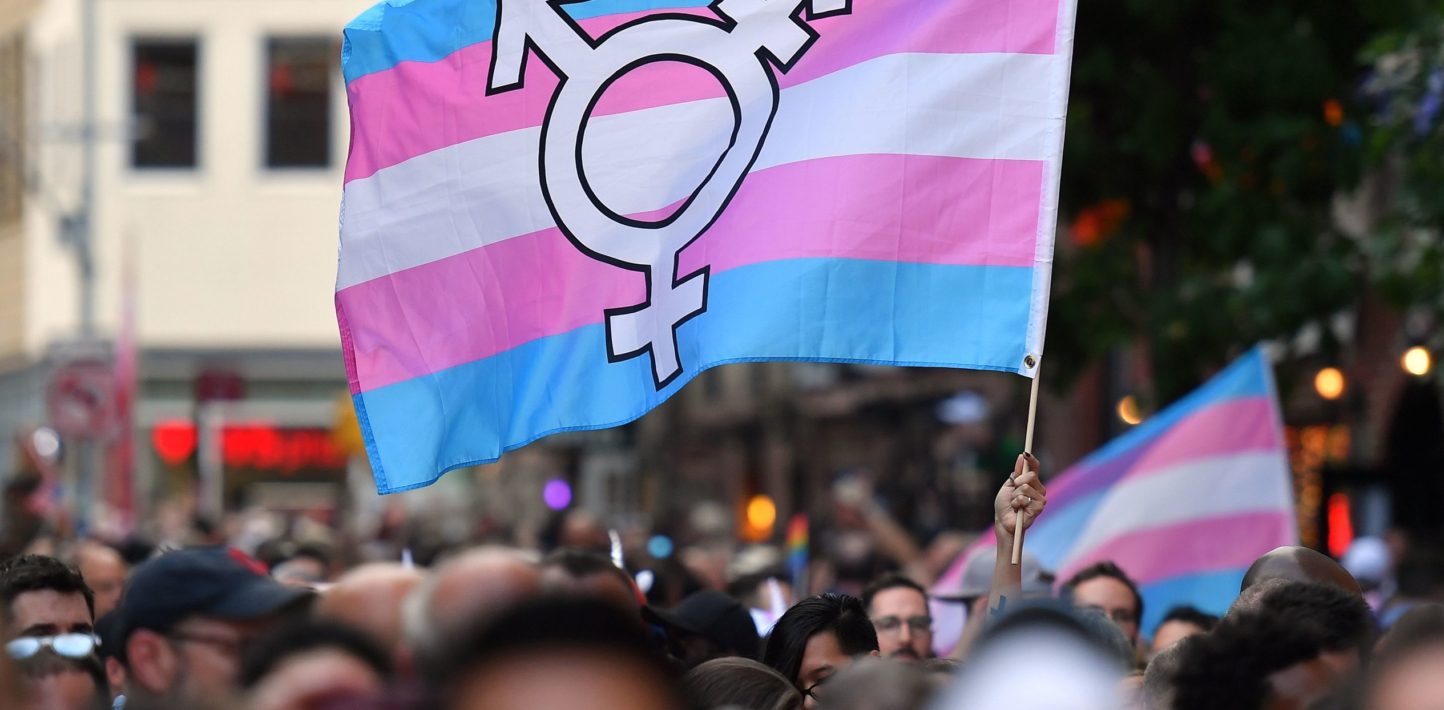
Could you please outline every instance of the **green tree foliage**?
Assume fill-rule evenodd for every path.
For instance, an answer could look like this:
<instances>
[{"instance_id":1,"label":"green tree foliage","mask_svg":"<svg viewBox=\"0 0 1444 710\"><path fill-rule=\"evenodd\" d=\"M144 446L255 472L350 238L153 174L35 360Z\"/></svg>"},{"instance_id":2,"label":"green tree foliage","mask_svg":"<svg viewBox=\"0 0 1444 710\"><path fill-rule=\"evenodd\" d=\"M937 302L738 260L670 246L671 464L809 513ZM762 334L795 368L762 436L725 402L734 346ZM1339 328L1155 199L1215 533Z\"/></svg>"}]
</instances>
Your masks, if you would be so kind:
<instances>
[{"instance_id":1,"label":"green tree foliage","mask_svg":"<svg viewBox=\"0 0 1444 710\"><path fill-rule=\"evenodd\" d=\"M1116 346L1143 341L1151 366L1152 401L1167 401L1187 391L1213 370L1258 340L1294 334L1304 324L1347 307L1358 295L1365 268L1360 243L1337 230L1330 209L1335 195L1355 187L1365 168L1366 152L1355 99L1364 71L1359 58L1373 35L1408 18L1410 9L1395 1L1355 2L1196 0L1091 0L1080 2L1061 194L1061 225L1049 331L1050 377L1063 386L1089 363Z\"/></svg>"},{"instance_id":2,"label":"green tree foliage","mask_svg":"<svg viewBox=\"0 0 1444 710\"><path fill-rule=\"evenodd\" d=\"M1382 171L1387 208L1368 246L1370 275L1383 293L1401 307L1412 307L1431 315L1436 324L1444 312L1444 194L1444 63L1444 8L1435 7L1401 30L1380 35L1364 52L1370 68L1362 87L1363 109L1369 112L1367 139L1370 161ZM1444 345L1436 331L1434 346Z\"/></svg>"}]
</instances>

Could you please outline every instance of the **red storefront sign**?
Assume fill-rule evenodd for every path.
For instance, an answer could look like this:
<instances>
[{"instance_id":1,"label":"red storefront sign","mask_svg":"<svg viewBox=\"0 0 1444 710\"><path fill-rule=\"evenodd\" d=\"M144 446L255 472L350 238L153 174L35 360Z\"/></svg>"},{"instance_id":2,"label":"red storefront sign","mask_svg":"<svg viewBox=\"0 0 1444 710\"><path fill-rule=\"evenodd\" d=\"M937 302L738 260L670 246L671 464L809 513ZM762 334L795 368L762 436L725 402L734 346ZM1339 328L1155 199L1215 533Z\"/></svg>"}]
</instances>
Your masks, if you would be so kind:
<instances>
[{"instance_id":1,"label":"red storefront sign","mask_svg":"<svg viewBox=\"0 0 1444 710\"><path fill-rule=\"evenodd\" d=\"M287 473L316 469L340 469L346 466L346 456L332 443L330 430L323 428L286 428L264 423L236 423L222 428L221 456L225 467L265 470ZM198 440L195 424L186 419L157 423L152 432L152 443L158 455L169 464L178 465L189 459L195 452Z\"/></svg>"}]
</instances>

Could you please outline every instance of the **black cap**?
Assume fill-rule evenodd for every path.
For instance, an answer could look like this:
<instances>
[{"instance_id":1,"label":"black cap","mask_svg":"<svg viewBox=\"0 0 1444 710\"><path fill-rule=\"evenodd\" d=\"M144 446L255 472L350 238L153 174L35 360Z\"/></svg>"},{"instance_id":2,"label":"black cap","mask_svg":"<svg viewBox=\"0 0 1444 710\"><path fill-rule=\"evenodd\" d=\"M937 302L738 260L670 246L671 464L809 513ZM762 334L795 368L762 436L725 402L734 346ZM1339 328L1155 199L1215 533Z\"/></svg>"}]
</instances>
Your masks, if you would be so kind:
<instances>
[{"instance_id":1,"label":"black cap","mask_svg":"<svg viewBox=\"0 0 1444 710\"><path fill-rule=\"evenodd\" d=\"M237 550L221 547L204 547L178 550L147 561L135 569L127 585L118 612L121 618L117 641L122 647L134 630L143 628L163 633L188 616L199 615L228 620L252 620L282 612L313 595L309 590L281 585L266 574L265 566Z\"/></svg>"},{"instance_id":2,"label":"black cap","mask_svg":"<svg viewBox=\"0 0 1444 710\"><path fill-rule=\"evenodd\" d=\"M761 644L755 623L746 607L736 599L714 590L701 590L687 597L674 609L670 610L648 607L643 610L644 615L655 622L706 638L728 652L754 660L758 658Z\"/></svg>"}]
</instances>

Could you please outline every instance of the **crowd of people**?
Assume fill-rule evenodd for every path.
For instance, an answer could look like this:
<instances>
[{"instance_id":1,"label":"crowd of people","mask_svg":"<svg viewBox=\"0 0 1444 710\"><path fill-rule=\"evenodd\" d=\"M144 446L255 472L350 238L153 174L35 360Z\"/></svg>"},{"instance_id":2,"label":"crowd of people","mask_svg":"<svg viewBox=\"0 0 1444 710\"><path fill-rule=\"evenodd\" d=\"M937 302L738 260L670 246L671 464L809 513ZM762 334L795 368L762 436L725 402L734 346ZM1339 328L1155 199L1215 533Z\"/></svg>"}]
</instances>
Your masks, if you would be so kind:
<instances>
[{"instance_id":1,"label":"crowd of people","mask_svg":"<svg viewBox=\"0 0 1444 710\"><path fill-rule=\"evenodd\" d=\"M1115 710L1311 709L1431 710L1444 704L1444 588L1434 559L1399 564L1396 574L1358 579L1333 559L1305 548L1281 548L1261 557L1245 575L1237 599L1221 618L1187 607L1171 609L1145 638L1143 598L1125 570L1102 561L1055 585L1038 566L1010 564L1013 536L1044 512L1047 497L1035 461L1021 459L994 499L996 548L946 601L972 609L954 647L939 653L930 587L898 569L877 576L856 595L825 590L767 612L790 593L774 576L755 577L691 589L627 567L607 545L560 545L546 552L494 544L467 547L427 561L370 562L337 572L323 550L294 547L280 560L218 543L148 551L133 565L124 552L92 540L14 555L0 562L0 610L6 653L0 655L0 706L65 710L174 708L266 710L394 709L519 710L586 708L602 710L904 710ZM680 599L665 605L664 589Z\"/></svg>"}]
</instances>

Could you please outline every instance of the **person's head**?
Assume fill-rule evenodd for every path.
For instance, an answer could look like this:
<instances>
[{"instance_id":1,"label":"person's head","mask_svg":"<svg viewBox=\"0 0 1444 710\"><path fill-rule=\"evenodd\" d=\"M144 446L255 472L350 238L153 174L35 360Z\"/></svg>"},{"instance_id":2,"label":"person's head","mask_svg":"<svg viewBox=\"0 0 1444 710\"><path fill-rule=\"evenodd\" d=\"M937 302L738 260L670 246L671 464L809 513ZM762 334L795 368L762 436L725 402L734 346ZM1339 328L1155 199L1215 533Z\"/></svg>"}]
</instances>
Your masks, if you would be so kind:
<instances>
[{"instance_id":1,"label":"person's head","mask_svg":"<svg viewBox=\"0 0 1444 710\"><path fill-rule=\"evenodd\" d=\"M661 626L665 631L669 654L688 669L710 660L726 657L741 657L754 660L760 655L761 645L754 622L747 608L740 602L716 590L701 590L690 595L674 609L669 610L647 607L642 613L647 619Z\"/></svg>"},{"instance_id":2,"label":"person's head","mask_svg":"<svg viewBox=\"0 0 1444 710\"><path fill-rule=\"evenodd\" d=\"M1153 635L1151 654L1155 655L1186 637L1210 631L1218 623L1218 617L1204 612L1192 606L1184 605L1174 607L1167 612Z\"/></svg>"},{"instance_id":3,"label":"person's head","mask_svg":"<svg viewBox=\"0 0 1444 710\"><path fill-rule=\"evenodd\" d=\"M278 628L260 639L249 650L241 671L241 686L251 691L251 707L255 710L277 710L308 707L324 701L338 707L359 699L375 697L392 677L393 669L390 657L377 641L363 632L342 624L326 621L307 621Z\"/></svg>"},{"instance_id":4,"label":"person's head","mask_svg":"<svg viewBox=\"0 0 1444 710\"><path fill-rule=\"evenodd\" d=\"M803 706L803 695L790 681L775 670L755 660L737 657L712 659L695 667L683 677L682 682L692 706L700 710L713 710L736 707L752 710L801 710Z\"/></svg>"},{"instance_id":5,"label":"person's head","mask_svg":"<svg viewBox=\"0 0 1444 710\"><path fill-rule=\"evenodd\" d=\"M500 547L482 547L465 551L447 560L410 593L403 604L403 628L408 648L419 669L438 667L435 656L463 629L474 627L486 619L539 593L538 571L534 560L516 550Z\"/></svg>"},{"instance_id":6,"label":"person's head","mask_svg":"<svg viewBox=\"0 0 1444 710\"><path fill-rule=\"evenodd\" d=\"M587 597L544 597L524 602L482 624L479 630L458 634L440 656L435 686L439 691L442 710L534 710L538 708L588 708L594 710L678 710L686 705L682 689L663 658L657 654L637 623L609 602Z\"/></svg>"},{"instance_id":7,"label":"person's head","mask_svg":"<svg viewBox=\"0 0 1444 710\"><path fill-rule=\"evenodd\" d=\"M1182 658L1188 646L1196 640L1192 637L1185 637L1157 652L1146 666L1142 688L1142 695L1144 710L1172 710L1174 703L1174 677L1180 667Z\"/></svg>"},{"instance_id":8,"label":"person's head","mask_svg":"<svg viewBox=\"0 0 1444 710\"><path fill-rule=\"evenodd\" d=\"M128 568L123 558L114 548L101 543L89 541L79 545L73 552L73 562L94 595L94 613L96 618L106 615L118 606L125 581Z\"/></svg>"},{"instance_id":9,"label":"person's head","mask_svg":"<svg viewBox=\"0 0 1444 710\"><path fill-rule=\"evenodd\" d=\"M93 655L82 658L69 658L51 654L41 654L17 661L27 697L18 707L28 710L99 710L110 707L110 695L104 673L99 660Z\"/></svg>"},{"instance_id":10,"label":"person's head","mask_svg":"<svg viewBox=\"0 0 1444 710\"><path fill-rule=\"evenodd\" d=\"M592 596L611 602L628 612L639 612L639 601L634 584L626 572L616 566L609 557L597 553L573 549L558 549L546 556L540 564L540 583L543 592L557 594L574 594Z\"/></svg>"},{"instance_id":11,"label":"person's head","mask_svg":"<svg viewBox=\"0 0 1444 710\"><path fill-rule=\"evenodd\" d=\"M1269 707L1303 707L1328 696L1357 671L1372 629L1368 609L1357 596L1329 584L1289 582L1264 595L1251 610L1234 610L1210 633L1193 636L1181 652L1178 669L1174 674L1175 705L1180 710L1226 707L1245 709Z\"/></svg>"},{"instance_id":12,"label":"person's head","mask_svg":"<svg viewBox=\"0 0 1444 710\"><path fill-rule=\"evenodd\" d=\"M1444 698L1444 606L1437 604L1424 604L1408 611L1398 619L1381 641L1365 687L1365 706L1373 710L1435 710L1439 698Z\"/></svg>"},{"instance_id":13,"label":"person's head","mask_svg":"<svg viewBox=\"0 0 1444 710\"><path fill-rule=\"evenodd\" d=\"M1264 595L1258 603L1259 613L1297 620L1301 623L1312 623L1322 631L1323 658L1342 672L1356 671L1367 658L1374 642L1375 630L1371 612L1360 597L1331 584L1303 582L1288 582Z\"/></svg>"},{"instance_id":14,"label":"person's head","mask_svg":"<svg viewBox=\"0 0 1444 710\"><path fill-rule=\"evenodd\" d=\"M6 625L4 639L10 656L20 659L45 652L77 657L92 655L94 646L94 597L79 571L51 557L35 555L20 555L0 565L0 601L5 607Z\"/></svg>"},{"instance_id":15,"label":"person's head","mask_svg":"<svg viewBox=\"0 0 1444 710\"><path fill-rule=\"evenodd\" d=\"M1358 596L1362 596L1362 590L1358 582L1338 563L1328 556L1306 547L1296 546L1284 546L1275 549L1258 558L1246 572L1240 587L1241 592L1267 580L1278 579L1293 582L1315 582L1333 585Z\"/></svg>"},{"instance_id":16,"label":"person's head","mask_svg":"<svg viewBox=\"0 0 1444 710\"><path fill-rule=\"evenodd\" d=\"M1113 562L1101 561L1079 571L1068 580L1065 586L1072 596L1073 603L1080 608L1096 608L1118 625L1130 642L1136 644L1144 609L1142 596L1133 580Z\"/></svg>"},{"instance_id":17,"label":"person's head","mask_svg":"<svg viewBox=\"0 0 1444 710\"><path fill-rule=\"evenodd\" d=\"M368 633L386 648L399 665L405 663L402 605L405 599L423 580L424 576L420 571L395 563L372 563L357 567L343 575L319 596L314 607L314 613L318 618L336 621Z\"/></svg>"},{"instance_id":18,"label":"person's head","mask_svg":"<svg viewBox=\"0 0 1444 710\"><path fill-rule=\"evenodd\" d=\"M909 710L926 707L938 686L920 664L893 658L864 658L836 674L827 685L819 705L827 710Z\"/></svg>"},{"instance_id":19,"label":"person's head","mask_svg":"<svg viewBox=\"0 0 1444 710\"><path fill-rule=\"evenodd\" d=\"M936 707L977 709L1006 708L1010 710L1054 710L1061 708L1096 710L1117 710L1119 682L1127 675L1117 656L1115 644L1101 639L1096 630L1085 625L1081 616L1052 601L1012 604L1002 619L995 622L984 634L963 668L960 678ZM1099 617L1100 628L1106 627L1114 640L1122 642L1122 633Z\"/></svg>"},{"instance_id":20,"label":"person's head","mask_svg":"<svg viewBox=\"0 0 1444 710\"><path fill-rule=\"evenodd\" d=\"M859 656L877 653L879 648L877 634L860 600L850 596L828 593L804 599L786 612L773 627L765 646L764 663L778 671L807 695L808 707L813 707L822 685L836 672L848 666Z\"/></svg>"},{"instance_id":21,"label":"person's head","mask_svg":"<svg viewBox=\"0 0 1444 710\"><path fill-rule=\"evenodd\" d=\"M288 613L302 611L312 595L307 590L281 585L266 574L264 566L239 552L219 547L183 549L157 557L137 567L127 585L119 611L122 617L121 658L127 670L127 695L148 704L190 706L225 697L236 689L245 648L256 638L284 619Z\"/></svg>"},{"instance_id":22,"label":"person's head","mask_svg":"<svg viewBox=\"0 0 1444 710\"><path fill-rule=\"evenodd\" d=\"M921 585L902 575L888 574L873 581L863 590L862 601L877 632L880 656L915 661L932 657L932 620L926 591Z\"/></svg>"}]
</instances>

